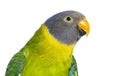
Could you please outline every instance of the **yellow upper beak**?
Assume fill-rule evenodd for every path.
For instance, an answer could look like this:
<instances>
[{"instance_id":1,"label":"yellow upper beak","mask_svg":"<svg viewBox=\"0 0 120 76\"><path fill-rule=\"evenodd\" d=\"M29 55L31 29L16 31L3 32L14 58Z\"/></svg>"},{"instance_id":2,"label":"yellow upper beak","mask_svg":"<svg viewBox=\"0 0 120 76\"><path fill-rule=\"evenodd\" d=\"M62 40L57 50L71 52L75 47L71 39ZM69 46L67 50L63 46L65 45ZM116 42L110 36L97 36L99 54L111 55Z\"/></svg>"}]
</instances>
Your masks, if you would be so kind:
<instances>
[{"instance_id":1,"label":"yellow upper beak","mask_svg":"<svg viewBox=\"0 0 120 76\"><path fill-rule=\"evenodd\" d=\"M85 19L84 19L78 23L78 27L85 31L87 36L88 36L88 35L90 31L90 27L88 21Z\"/></svg>"}]
</instances>

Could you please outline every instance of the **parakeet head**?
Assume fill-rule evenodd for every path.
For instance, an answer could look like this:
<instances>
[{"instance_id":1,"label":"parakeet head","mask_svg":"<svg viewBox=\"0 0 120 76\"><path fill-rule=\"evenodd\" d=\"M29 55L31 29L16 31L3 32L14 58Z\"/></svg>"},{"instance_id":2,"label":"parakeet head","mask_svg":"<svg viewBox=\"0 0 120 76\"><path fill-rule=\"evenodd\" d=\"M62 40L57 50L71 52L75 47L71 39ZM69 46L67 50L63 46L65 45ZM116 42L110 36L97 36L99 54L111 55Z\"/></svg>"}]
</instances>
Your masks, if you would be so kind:
<instances>
[{"instance_id":1,"label":"parakeet head","mask_svg":"<svg viewBox=\"0 0 120 76\"><path fill-rule=\"evenodd\" d=\"M56 14L48 19L45 23L49 30L49 31L53 37L57 39L59 41L68 45L75 44L82 36L86 34L87 36L89 33L90 29L89 24L86 19L84 15L78 12L74 11L63 11L65 12L61 12L57 14Z\"/></svg>"}]
</instances>

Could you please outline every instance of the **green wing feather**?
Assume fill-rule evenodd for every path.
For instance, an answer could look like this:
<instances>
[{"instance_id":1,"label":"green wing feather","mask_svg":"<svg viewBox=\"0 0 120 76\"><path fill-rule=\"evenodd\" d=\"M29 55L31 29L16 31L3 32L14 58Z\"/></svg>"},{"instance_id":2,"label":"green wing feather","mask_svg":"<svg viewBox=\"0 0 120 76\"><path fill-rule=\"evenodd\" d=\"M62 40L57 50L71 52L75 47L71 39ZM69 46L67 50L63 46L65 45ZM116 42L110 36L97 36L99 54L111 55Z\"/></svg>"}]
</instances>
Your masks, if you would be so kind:
<instances>
[{"instance_id":1,"label":"green wing feather","mask_svg":"<svg viewBox=\"0 0 120 76\"><path fill-rule=\"evenodd\" d=\"M77 64L75 59L73 55L72 58L72 62L71 67L70 67L68 76L78 76Z\"/></svg>"},{"instance_id":2,"label":"green wing feather","mask_svg":"<svg viewBox=\"0 0 120 76\"><path fill-rule=\"evenodd\" d=\"M20 51L16 54L15 54L9 63L7 67L6 73L5 76L20 76L20 75L22 71L26 60L24 54L22 50ZM70 67L68 76L78 76L77 65L76 61L74 57L75 56L72 56L72 60L71 67Z\"/></svg>"},{"instance_id":3,"label":"green wing feather","mask_svg":"<svg viewBox=\"0 0 120 76\"><path fill-rule=\"evenodd\" d=\"M20 76L21 73L23 69L25 61L26 61L25 57L22 50L20 51L16 54L15 54L9 63L7 67L6 73L5 76Z\"/></svg>"}]
</instances>

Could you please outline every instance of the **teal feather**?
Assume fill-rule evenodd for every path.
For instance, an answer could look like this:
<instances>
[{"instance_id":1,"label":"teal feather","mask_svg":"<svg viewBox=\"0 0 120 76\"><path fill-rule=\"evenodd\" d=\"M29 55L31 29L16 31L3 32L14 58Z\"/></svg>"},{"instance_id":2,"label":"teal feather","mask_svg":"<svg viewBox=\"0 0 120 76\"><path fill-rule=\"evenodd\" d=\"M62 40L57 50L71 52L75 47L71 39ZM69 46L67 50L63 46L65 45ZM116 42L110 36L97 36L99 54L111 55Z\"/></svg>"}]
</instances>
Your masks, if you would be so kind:
<instances>
[{"instance_id":1,"label":"teal feather","mask_svg":"<svg viewBox=\"0 0 120 76\"><path fill-rule=\"evenodd\" d=\"M72 58L72 60L71 67L70 67L68 76L78 76L77 64L75 59L73 55Z\"/></svg>"}]
</instances>

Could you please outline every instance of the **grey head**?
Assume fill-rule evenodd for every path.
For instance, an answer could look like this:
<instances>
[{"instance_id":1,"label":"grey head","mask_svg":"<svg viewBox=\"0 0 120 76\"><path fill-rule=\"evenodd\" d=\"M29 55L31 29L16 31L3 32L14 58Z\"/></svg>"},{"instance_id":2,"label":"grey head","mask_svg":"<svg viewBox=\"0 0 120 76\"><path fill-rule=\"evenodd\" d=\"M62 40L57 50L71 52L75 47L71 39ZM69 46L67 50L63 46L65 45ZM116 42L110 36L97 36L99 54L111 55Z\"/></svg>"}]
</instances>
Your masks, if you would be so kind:
<instances>
[{"instance_id":1,"label":"grey head","mask_svg":"<svg viewBox=\"0 0 120 76\"><path fill-rule=\"evenodd\" d=\"M49 30L49 31L53 37L57 39L59 41L63 43L68 45L75 44L82 36L86 34L86 32L82 29L78 27L78 22L82 21L85 17L84 15L79 12L75 11L65 11L58 13L54 15L47 20L46 21L45 23L47 27Z\"/></svg>"}]
</instances>

